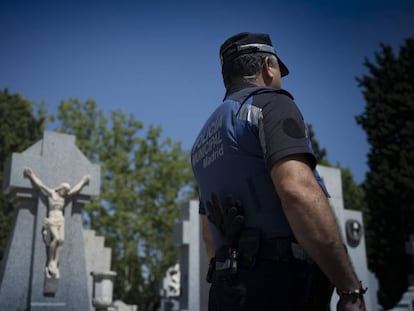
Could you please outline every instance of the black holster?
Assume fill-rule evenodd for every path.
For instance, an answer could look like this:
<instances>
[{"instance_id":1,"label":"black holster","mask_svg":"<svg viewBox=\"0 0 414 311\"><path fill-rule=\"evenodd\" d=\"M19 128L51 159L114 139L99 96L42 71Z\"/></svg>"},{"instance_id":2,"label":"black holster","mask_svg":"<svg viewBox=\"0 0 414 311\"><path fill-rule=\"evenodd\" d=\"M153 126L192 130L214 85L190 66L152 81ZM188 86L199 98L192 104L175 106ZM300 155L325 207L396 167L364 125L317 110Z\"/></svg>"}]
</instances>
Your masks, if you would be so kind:
<instances>
[{"instance_id":1,"label":"black holster","mask_svg":"<svg viewBox=\"0 0 414 311\"><path fill-rule=\"evenodd\" d=\"M254 265L258 256L261 243L261 230L258 228L244 228L240 235L238 242L238 249L240 253L240 262L243 267L248 268L252 268Z\"/></svg>"},{"instance_id":2,"label":"black holster","mask_svg":"<svg viewBox=\"0 0 414 311\"><path fill-rule=\"evenodd\" d=\"M216 254L217 255L210 260L209 269L206 278L206 282L211 283L215 279L219 279L223 281L232 281L235 277L238 271L238 267L239 253L235 246L227 245L223 245Z\"/></svg>"}]
</instances>

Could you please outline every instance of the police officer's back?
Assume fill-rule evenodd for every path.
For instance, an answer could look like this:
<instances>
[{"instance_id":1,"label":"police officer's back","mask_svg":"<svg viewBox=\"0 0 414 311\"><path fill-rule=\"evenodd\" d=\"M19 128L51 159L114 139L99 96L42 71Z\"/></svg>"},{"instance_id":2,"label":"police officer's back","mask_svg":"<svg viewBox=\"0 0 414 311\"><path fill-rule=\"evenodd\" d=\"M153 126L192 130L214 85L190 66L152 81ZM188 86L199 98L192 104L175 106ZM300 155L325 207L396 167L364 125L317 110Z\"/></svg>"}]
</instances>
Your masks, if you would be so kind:
<instances>
[{"instance_id":1,"label":"police officer's back","mask_svg":"<svg viewBox=\"0 0 414 311\"><path fill-rule=\"evenodd\" d=\"M343 246L334 216L327 200L327 192L315 169L316 161L312 151L303 118L289 93L281 88L281 77L289 73L288 69L276 54L268 34L241 33L230 38L221 46L220 53L223 78L226 89L225 101L213 112L204 125L193 146L191 157L194 173L200 189L200 211L208 254L213 257L208 278L212 283L210 291L209 310L324 310L328 308L333 283L343 295L339 307L343 310L360 310L355 307L361 305L362 291Z\"/></svg>"}]
</instances>

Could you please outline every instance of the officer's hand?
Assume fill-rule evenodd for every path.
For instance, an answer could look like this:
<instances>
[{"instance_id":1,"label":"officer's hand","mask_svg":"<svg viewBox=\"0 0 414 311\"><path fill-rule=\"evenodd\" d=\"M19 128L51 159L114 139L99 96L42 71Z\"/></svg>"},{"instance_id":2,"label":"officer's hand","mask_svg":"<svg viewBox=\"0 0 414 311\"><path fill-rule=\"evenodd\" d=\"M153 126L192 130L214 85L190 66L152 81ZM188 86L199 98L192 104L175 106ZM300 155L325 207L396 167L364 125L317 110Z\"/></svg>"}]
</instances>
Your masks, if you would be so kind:
<instances>
[{"instance_id":1,"label":"officer's hand","mask_svg":"<svg viewBox=\"0 0 414 311\"><path fill-rule=\"evenodd\" d=\"M233 240L236 236L241 230L244 223L244 218L242 214L242 206L240 201L234 199L232 195L228 195L221 203L217 194L213 192L211 195L211 201L207 201L207 208L209 212L208 218L217 228L222 236L226 239Z\"/></svg>"},{"instance_id":2,"label":"officer's hand","mask_svg":"<svg viewBox=\"0 0 414 311\"><path fill-rule=\"evenodd\" d=\"M338 302L337 307L337 311L366 311L365 304L363 300L363 299L353 296L349 295L350 296L341 296L341 297Z\"/></svg>"},{"instance_id":3,"label":"officer's hand","mask_svg":"<svg viewBox=\"0 0 414 311\"><path fill-rule=\"evenodd\" d=\"M242 208L241 201L235 200L231 194L227 196L223 199L224 212L224 226L226 229L226 234L229 238L234 239L240 232L243 226L244 222L244 217L242 214Z\"/></svg>"}]
</instances>

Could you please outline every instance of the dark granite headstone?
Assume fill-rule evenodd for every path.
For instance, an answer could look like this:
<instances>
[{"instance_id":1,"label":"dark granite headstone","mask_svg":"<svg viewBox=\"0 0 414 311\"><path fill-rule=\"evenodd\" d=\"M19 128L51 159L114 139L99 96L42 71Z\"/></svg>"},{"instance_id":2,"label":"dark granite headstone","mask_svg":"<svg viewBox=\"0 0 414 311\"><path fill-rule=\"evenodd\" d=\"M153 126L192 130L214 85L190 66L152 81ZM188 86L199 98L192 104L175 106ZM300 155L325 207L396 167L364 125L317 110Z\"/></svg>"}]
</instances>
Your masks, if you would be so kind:
<instances>
[{"instance_id":1,"label":"dark granite headstone","mask_svg":"<svg viewBox=\"0 0 414 311\"><path fill-rule=\"evenodd\" d=\"M5 165L5 172L3 188L13 201L16 210L16 217L2 264L0 272L0 305L2 310L29 310L33 311L62 310L89 310L88 283L87 279L81 210L84 205L89 202L91 198L99 195L100 179L100 169L98 165L91 164L76 146L74 136L52 132L45 132L42 139L22 153L13 153ZM47 200L23 173L26 167L30 167L47 187L53 188L64 182L74 185L85 175L91 175L90 183L82 188L81 192L68 200L64 208L65 230L65 237L59 263L60 279L45 279L45 269L47 262L47 248L42 235L42 229L48 206Z\"/></svg>"}]
</instances>

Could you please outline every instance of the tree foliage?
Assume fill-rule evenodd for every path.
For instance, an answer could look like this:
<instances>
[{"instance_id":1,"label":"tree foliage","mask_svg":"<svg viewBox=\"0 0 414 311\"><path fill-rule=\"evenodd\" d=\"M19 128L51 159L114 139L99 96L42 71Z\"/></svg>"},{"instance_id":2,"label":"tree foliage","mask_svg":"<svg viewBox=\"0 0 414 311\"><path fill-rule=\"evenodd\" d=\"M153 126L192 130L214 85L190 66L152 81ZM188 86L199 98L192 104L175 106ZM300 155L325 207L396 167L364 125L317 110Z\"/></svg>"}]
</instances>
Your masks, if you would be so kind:
<instances>
[{"instance_id":1,"label":"tree foliage","mask_svg":"<svg viewBox=\"0 0 414 311\"><path fill-rule=\"evenodd\" d=\"M319 143L316 138L315 132L314 132L312 124L307 124L308 134L311 141L312 148L318 164L328 165L329 167L329 162L327 158L327 152L325 148L320 147Z\"/></svg>"},{"instance_id":2,"label":"tree foliage","mask_svg":"<svg viewBox=\"0 0 414 311\"><path fill-rule=\"evenodd\" d=\"M174 143L168 138L161 141L161 128L151 126L142 134L143 124L131 115L127 116L120 110L111 111L109 121L93 100L84 102L74 99L70 99L59 104L57 119L59 125L58 130L76 136L77 145L89 159L101 165L101 190L100 199L86 207L86 219L90 227L106 238L106 243L112 250L112 269L117 272L114 297L130 304L137 304L140 310L154 310L159 300L160 285L167 269L177 262L177 253L172 238L173 224L177 222L181 203L188 198L182 190L191 183L192 177L187 153L182 150L179 143Z\"/></svg>"},{"instance_id":3,"label":"tree foliage","mask_svg":"<svg viewBox=\"0 0 414 311\"><path fill-rule=\"evenodd\" d=\"M367 175L364 185L368 207L367 214L369 266L377 275L380 285L379 301L385 308L389 308L399 301L401 294L407 289L407 274L410 269L408 257L405 253L404 244L408 239L410 233L414 233L414 56L414 38L406 40L399 50L399 54L395 55L391 47L382 43L380 52L376 53L373 61L366 59L364 64L368 70L368 74L357 78L366 102L365 111L357 118L357 122L366 132L370 148L368 159L370 170Z\"/></svg>"},{"instance_id":4,"label":"tree foliage","mask_svg":"<svg viewBox=\"0 0 414 311\"><path fill-rule=\"evenodd\" d=\"M10 155L14 152L22 152L40 138L42 134L45 118L41 109L34 113L32 103L18 94L10 94L7 88L0 92L0 174L0 185L3 185L3 164ZM4 255L5 245L12 225L13 207L2 190L0 193L0 261Z\"/></svg>"},{"instance_id":5,"label":"tree foliage","mask_svg":"<svg viewBox=\"0 0 414 311\"><path fill-rule=\"evenodd\" d=\"M365 192L361 185L357 184L354 179L351 171L347 168L342 168L340 164L337 164L337 168L341 169L341 179L342 183L343 195L344 206L346 209L357 210L365 213L366 207ZM363 217L365 220L365 215Z\"/></svg>"}]
</instances>

